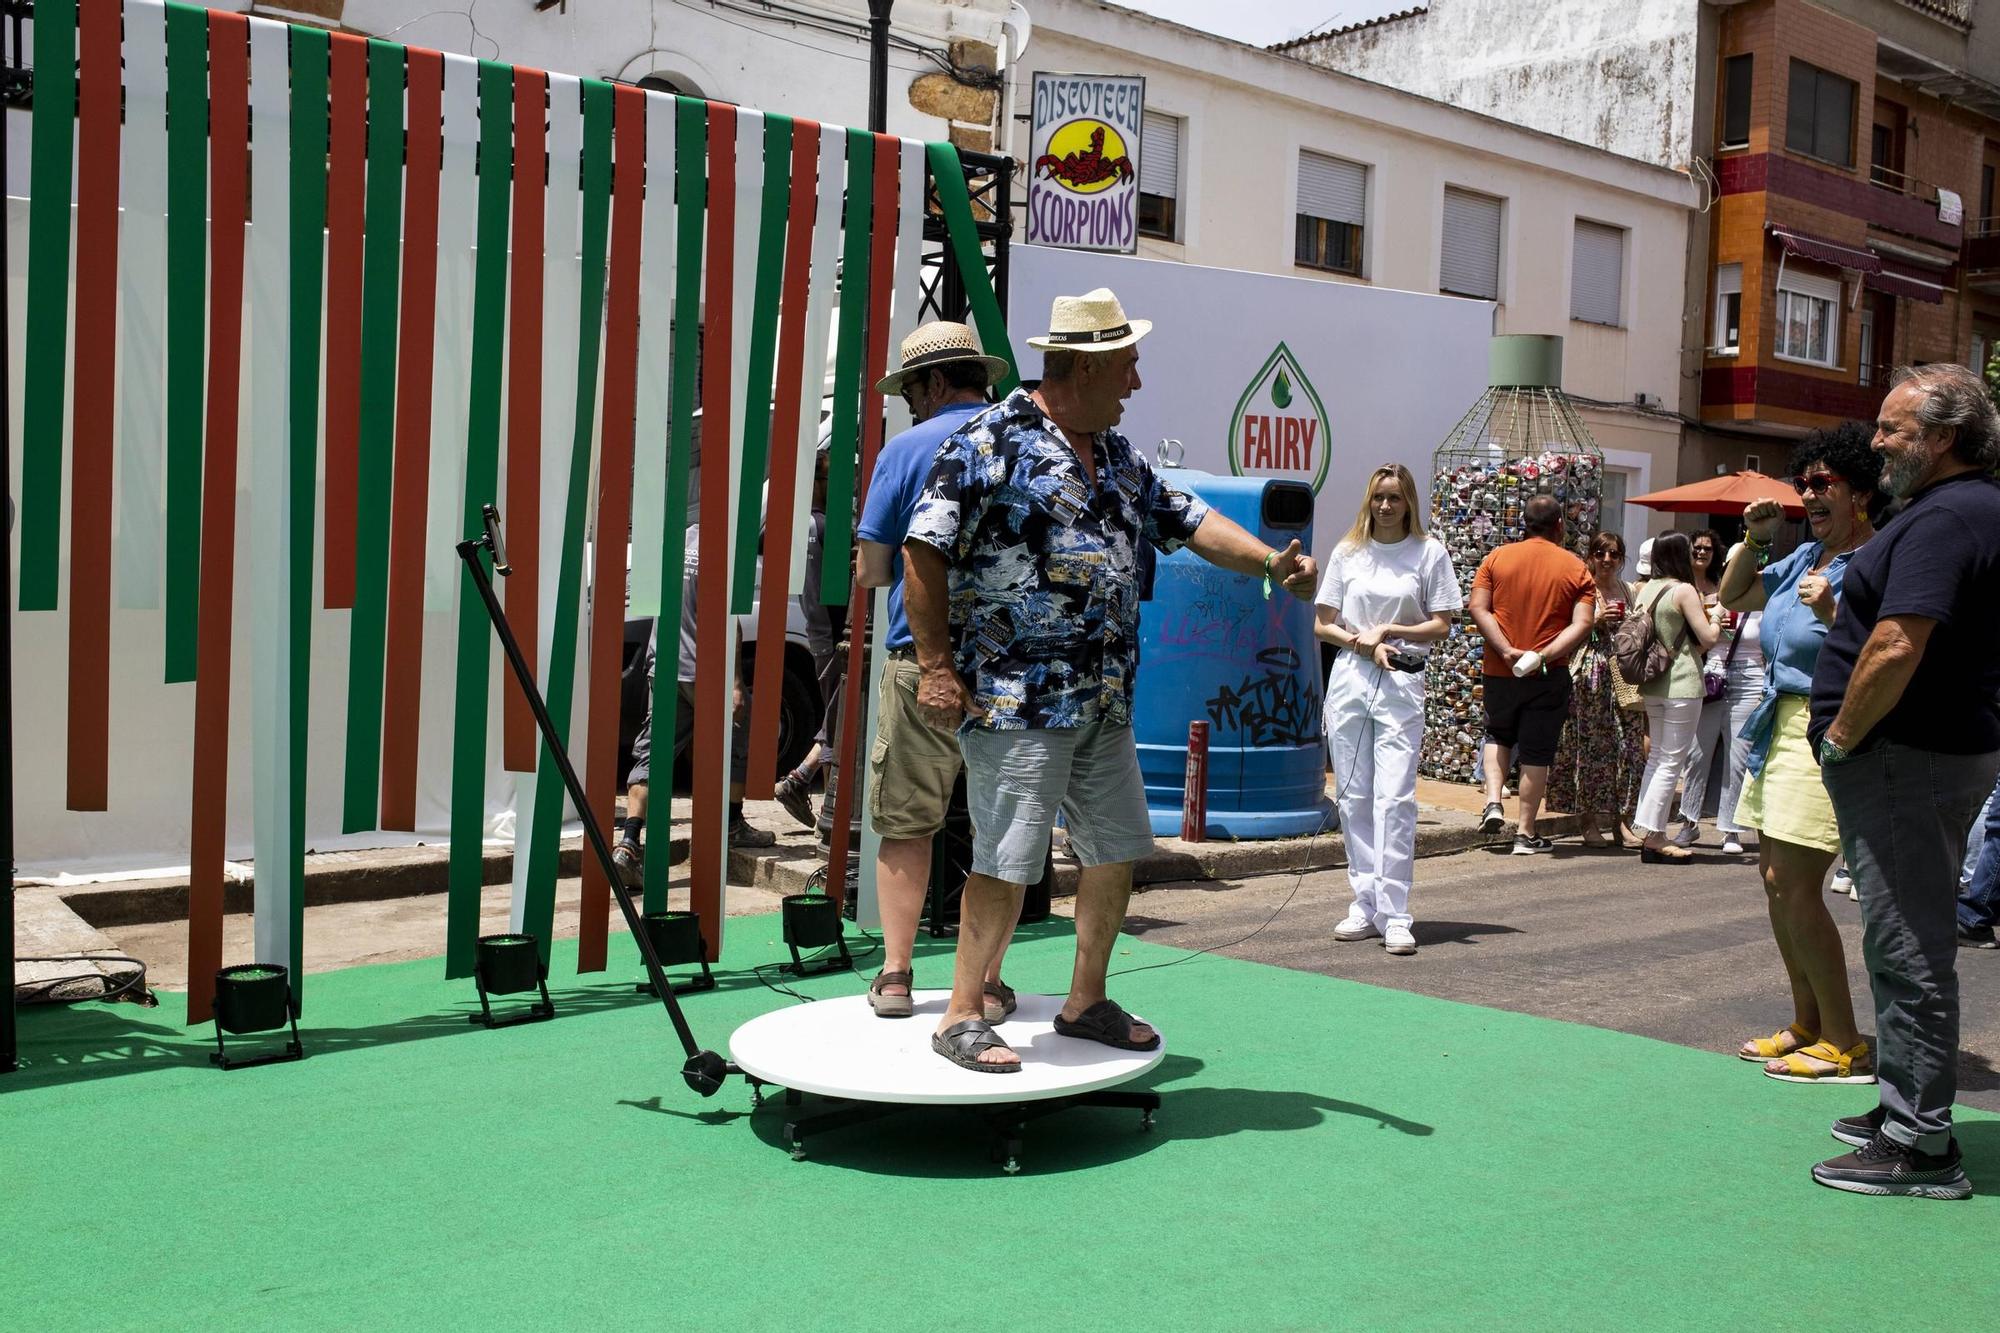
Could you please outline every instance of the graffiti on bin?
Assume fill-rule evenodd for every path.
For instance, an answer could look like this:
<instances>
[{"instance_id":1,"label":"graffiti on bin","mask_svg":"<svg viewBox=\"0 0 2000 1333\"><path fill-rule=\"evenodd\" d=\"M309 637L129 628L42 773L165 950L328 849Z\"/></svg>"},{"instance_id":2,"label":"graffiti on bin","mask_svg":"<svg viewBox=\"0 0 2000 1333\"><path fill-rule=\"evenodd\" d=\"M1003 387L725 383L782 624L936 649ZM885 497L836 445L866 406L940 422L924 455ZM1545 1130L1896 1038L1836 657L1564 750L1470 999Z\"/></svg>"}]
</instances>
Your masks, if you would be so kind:
<instances>
[{"instance_id":1,"label":"graffiti on bin","mask_svg":"<svg viewBox=\"0 0 2000 1333\"><path fill-rule=\"evenodd\" d=\"M1319 701L1317 691L1301 673L1299 654L1288 646L1266 648L1257 654L1257 664L1264 669L1262 675L1245 675L1238 685L1220 684L1215 695L1205 701L1209 717L1215 726L1239 731L1248 746L1279 746L1313 744L1319 740Z\"/></svg>"}]
</instances>

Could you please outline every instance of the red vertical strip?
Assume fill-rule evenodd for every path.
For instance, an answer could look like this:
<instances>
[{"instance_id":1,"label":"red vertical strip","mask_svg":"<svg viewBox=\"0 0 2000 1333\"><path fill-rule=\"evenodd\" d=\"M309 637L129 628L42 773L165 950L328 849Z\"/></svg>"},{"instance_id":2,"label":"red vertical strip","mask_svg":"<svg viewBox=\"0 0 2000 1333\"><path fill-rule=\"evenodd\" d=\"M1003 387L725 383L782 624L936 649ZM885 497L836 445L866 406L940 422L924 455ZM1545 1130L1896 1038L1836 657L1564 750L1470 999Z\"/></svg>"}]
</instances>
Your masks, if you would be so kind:
<instances>
[{"instance_id":1,"label":"red vertical strip","mask_svg":"<svg viewBox=\"0 0 2000 1333\"><path fill-rule=\"evenodd\" d=\"M116 327L121 59L120 11L114 4L83 5L81 12L76 244L76 285L69 623L67 808L81 812L107 809L110 618L111 504Z\"/></svg>"},{"instance_id":2,"label":"red vertical strip","mask_svg":"<svg viewBox=\"0 0 2000 1333\"><path fill-rule=\"evenodd\" d=\"M784 644L790 598L784 594L794 539L795 512L790 500L796 486L803 368L805 313L809 291L810 252L816 212L820 126L815 122L802 119L794 121L789 208L770 448L770 475L763 561L765 590L759 603L758 642L767 645ZM772 798L779 738L784 652L759 653L754 666L745 796L750 800Z\"/></svg>"},{"instance_id":3,"label":"red vertical strip","mask_svg":"<svg viewBox=\"0 0 2000 1333\"><path fill-rule=\"evenodd\" d=\"M382 829L414 831L422 664L423 599L434 360L443 57L435 51L411 47L407 59L408 118L396 413L385 661L380 819Z\"/></svg>"},{"instance_id":4,"label":"red vertical strip","mask_svg":"<svg viewBox=\"0 0 2000 1333\"><path fill-rule=\"evenodd\" d=\"M512 229L512 288L509 306L508 425L505 520L508 555L515 574L506 580L507 616L531 672L538 666L538 594L542 389L543 268L545 227L547 81L544 72L519 66L515 71L515 166ZM508 771L535 772L538 750L535 724L525 695L510 674L503 686L503 764Z\"/></svg>"},{"instance_id":5,"label":"red vertical strip","mask_svg":"<svg viewBox=\"0 0 2000 1333\"><path fill-rule=\"evenodd\" d=\"M724 825L728 796L726 767L717 761L727 746L734 686L727 673L733 624L728 613L727 585L730 571L730 478L735 462L730 450L730 386L734 264L736 111L732 104L708 103L709 158L707 257L704 292L701 460L695 673L693 824L691 840L691 891L712 962L720 955L722 894L727 867Z\"/></svg>"},{"instance_id":6,"label":"red vertical strip","mask_svg":"<svg viewBox=\"0 0 2000 1333\"><path fill-rule=\"evenodd\" d=\"M897 228L891 220L899 217L900 140L878 134L875 138L869 296L861 409L861 452L856 481L856 511L864 506L884 434L883 398L873 387L885 374ZM867 673L863 644L873 596L856 582L850 597L848 665L843 691L838 742L839 779L829 857L828 892L837 899L844 900L854 793L859 782L858 740L861 733L863 686Z\"/></svg>"},{"instance_id":7,"label":"red vertical strip","mask_svg":"<svg viewBox=\"0 0 2000 1333\"><path fill-rule=\"evenodd\" d=\"M350 609L354 603L362 292L366 189L367 41L357 36L332 33L327 228L325 440L324 606Z\"/></svg>"},{"instance_id":8,"label":"red vertical strip","mask_svg":"<svg viewBox=\"0 0 2000 1333\"><path fill-rule=\"evenodd\" d=\"M207 383L190 850L188 1023L206 1022L212 1015L214 975L221 961L234 556L248 134L248 19L241 15L210 11L210 340Z\"/></svg>"},{"instance_id":9,"label":"red vertical strip","mask_svg":"<svg viewBox=\"0 0 2000 1333\"><path fill-rule=\"evenodd\" d=\"M592 584L585 781L588 800L601 826L609 829L615 804L624 611L627 576L625 537L630 527L638 355L640 251L644 180L646 93L634 86L620 85L615 89L614 164L601 436L602 443ZM595 858L585 856L582 872L578 962L579 972L605 969L610 886ZM652 206L672 208L672 199L655 199Z\"/></svg>"}]
</instances>

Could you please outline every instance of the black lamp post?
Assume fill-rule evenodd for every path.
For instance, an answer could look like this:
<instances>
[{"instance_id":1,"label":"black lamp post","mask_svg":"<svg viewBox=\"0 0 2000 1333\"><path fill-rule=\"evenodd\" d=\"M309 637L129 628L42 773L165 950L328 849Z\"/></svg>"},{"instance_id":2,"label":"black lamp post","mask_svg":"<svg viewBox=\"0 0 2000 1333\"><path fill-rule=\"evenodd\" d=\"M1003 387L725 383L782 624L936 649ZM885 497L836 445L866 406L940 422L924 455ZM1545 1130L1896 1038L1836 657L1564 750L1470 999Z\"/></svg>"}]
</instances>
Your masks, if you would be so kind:
<instances>
[{"instance_id":1,"label":"black lamp post","mask_svg":"<svg viewBox=\"0 0 2000 1333\"><path fill-rule=\"evenodd\" d=\"M4 871L4 886L0 886L0 969L4 969L4 993L0 995L0 1073L12 1072L19 1066L15 997L14 806L13 779L11 606L0 606L0 871ZM11 486L11 436L7 376L0 373L0 502L5 505L7 529L0 537L0 596L11 602L13 591L11 548L14 508ZM19 18L0 24L0 47L7 47L7 34L12 33L12 45L0 59L0 65L19 60ZM12 364L6 321L0 319L0 368ZM7 160L5 125L0 123L0 183L6 180ZM0 224L0 272L10 271L5 226ZM0 99L0 121L4 121L10 98Z\"/></svg>"},{"instance_id":2,"label":"black lamp post","mask_svg":"<svg viewBox=\"0 0 2000 1333\"><path fill-rule=\"evenodd\" d=\"M886 133L887 69L890 13L895 0L869 0L870 81L869 94L869 129L875 133Z\"/></svg>"}]
</instances>

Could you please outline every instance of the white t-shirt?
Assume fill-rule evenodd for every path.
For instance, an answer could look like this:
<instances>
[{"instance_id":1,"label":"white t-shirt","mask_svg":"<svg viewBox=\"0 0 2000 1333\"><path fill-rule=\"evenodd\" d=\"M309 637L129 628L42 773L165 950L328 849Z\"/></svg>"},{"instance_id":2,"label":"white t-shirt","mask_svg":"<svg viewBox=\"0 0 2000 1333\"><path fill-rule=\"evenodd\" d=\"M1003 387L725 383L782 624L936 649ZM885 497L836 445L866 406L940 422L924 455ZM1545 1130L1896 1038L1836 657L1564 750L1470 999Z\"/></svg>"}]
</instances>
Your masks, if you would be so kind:
<instances>
[{"instance_id":1,"label":"white t-shirt","mask_svg":"<svg viewBox=\"0 0 2000 1333\"><path fill-rule=\"evenodd\" d=\"M1360 545L1338 544L1328 558L1315 603L1338 611L1338 624L1357 633L1381 624L1415 625L1437 613L1456 612L1464 608L1464 598L1444 546L1427 536L1386 543L1370 540ZM1413 645L1426 653L1430 645Z\"/></svg>"}]
</instances>

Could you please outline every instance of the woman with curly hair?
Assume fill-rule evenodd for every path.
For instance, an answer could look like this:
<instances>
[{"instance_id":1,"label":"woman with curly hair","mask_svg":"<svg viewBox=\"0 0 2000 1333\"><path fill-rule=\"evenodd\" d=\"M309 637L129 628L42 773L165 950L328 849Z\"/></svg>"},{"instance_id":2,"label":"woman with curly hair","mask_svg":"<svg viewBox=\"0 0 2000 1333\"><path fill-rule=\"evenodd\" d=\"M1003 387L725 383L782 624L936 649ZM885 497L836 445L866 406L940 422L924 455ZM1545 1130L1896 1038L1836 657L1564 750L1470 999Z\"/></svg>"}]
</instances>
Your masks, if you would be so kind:
<instances>
[{"instance_id":1,"label":"woman with curly hair","mask_svg":"<svg viewBox=\"0 0 2000 1333\"><path fill-rule=\"evenodd\" d=\"M1803 496L1811 540L1759 572L1783 515L1777 500L1757 500L1745 508L1746 539L1724 571L1719 596L1729 611L1760 612L1766 683L1763 698L1742 734L1749 743L1746 780L1735 822L1759 832L1759 862L1772 926L1792 992L1795 1018L1772 1036L1744 1042L1739 1057L1762 1062L1768 1077L1799 1082L1874 1082L1871 1052L1856 1027L1843 943L1820 893L1827 874L1841 847L1835 815L1807 737L1808 698L1817 657L1834 616L1849 557L1873 536L1871 509L1880 505L1881 457L1871 448L1872 424L1854 421L1807 436L1791 456L1793 484Z\"/></svg>"},{"instance_id":2,"label":"woman with curly hair","mask_svg":"<svg viewBox=\"0 0 2000 1333\"><path fill-rule=\"evenodd\" d=\"M1629 822L1636 807L1645 760L1646 716L1642 710L1620 708L1612 666L1612 637L1625 615L1630 593L1621 576L1627 550L1620 534L1601 530L1590 540L1586 563L1596 588L1595 620L1590 634L1571 659L1572 689L1567 720L1550 775L1547 800L1552 808L1575 812L1583 821L1583 846L1600 848L1617 845L1621 823Z\"/></svg>"}]
</instances>

